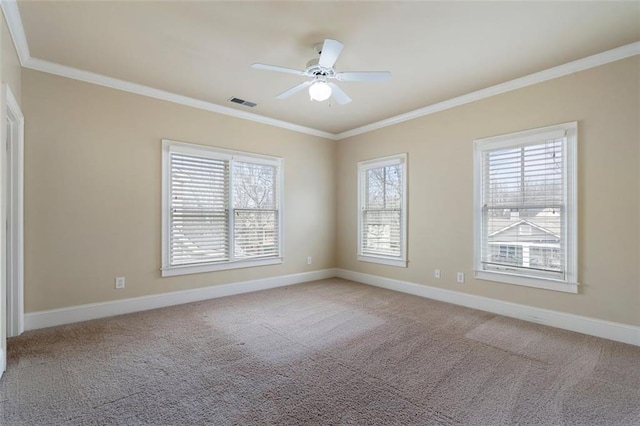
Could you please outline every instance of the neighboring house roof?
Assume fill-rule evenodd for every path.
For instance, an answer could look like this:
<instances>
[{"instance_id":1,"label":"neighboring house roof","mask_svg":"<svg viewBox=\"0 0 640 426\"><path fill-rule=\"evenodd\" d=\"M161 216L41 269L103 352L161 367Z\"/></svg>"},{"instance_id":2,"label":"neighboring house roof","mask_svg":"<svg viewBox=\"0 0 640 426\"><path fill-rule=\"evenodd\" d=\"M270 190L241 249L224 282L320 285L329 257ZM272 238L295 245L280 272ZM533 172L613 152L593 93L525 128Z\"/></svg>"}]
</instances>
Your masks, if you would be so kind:
<instances>
[{"instance_id":1,"label":"neighboring house roof","mask_svg":"<svg viewBox=\"0 0 640 426\"><path fill-rule=\"evenodd\" d=\"M536 229L544 233L551 235L556 238L559 238L559 235L532 222L528 220L523 219L519 221L498 230L489 235L489 238L491 238L504 233L509 230L511 230L522 224L531 226Z\"/></svg>"},{"instance_id":2,"label":"neighboring house roof","mask_svg":"<svg viewBox=\"0 0 640 426\"><path fill-rule=\"evenodd\" d=\"M494 219L489 221L489 237L490 241L536 241L559 240L561 231L561 219L558 210L548 208L540 211L533 215L525 217L512 213L504 217ZM521 232L521 226L530 226L530 233L525 233Z\"/></svg>"}]
</instances>

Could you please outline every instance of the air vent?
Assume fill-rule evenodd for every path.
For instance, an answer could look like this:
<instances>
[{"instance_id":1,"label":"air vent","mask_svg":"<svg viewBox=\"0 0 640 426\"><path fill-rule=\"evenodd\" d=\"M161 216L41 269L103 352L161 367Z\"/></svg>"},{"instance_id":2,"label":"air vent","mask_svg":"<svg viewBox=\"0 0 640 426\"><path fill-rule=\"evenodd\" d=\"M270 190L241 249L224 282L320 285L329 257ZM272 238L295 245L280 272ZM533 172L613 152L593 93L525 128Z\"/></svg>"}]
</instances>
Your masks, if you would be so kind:
<instances>
[{"instance_id":1,"label":"air vent","mask_svg":"<svg viewBox=\"0 0 640 426\"><path fill-rule=\"evenodd\" d=\"M246 106L252 108L256 106L257 104L253 102L247 101L246 100L235 97L231 97L230 99L227 99L231 102Z\"/></svg>"}]
</instances>

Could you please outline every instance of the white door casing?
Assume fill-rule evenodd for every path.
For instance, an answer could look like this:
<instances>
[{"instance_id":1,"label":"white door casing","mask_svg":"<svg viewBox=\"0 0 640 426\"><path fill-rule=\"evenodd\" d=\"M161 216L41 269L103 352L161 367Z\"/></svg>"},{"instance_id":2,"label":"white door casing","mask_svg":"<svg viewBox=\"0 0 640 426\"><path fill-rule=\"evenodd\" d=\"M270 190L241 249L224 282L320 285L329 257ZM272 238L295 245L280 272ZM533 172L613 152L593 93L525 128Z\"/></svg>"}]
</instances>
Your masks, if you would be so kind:
<instances>
[{"instance_id":1,"label":"white door casing","mask_svg":"<svg viewBox=\"0 0 640 426\"><path fill-rule=\"evenodd\" d=\"M24 186L23 179L24 155L24 117L9 87L5 85L5 100L6 110L5 123L6 127L5 135L9 139L6 143L7 149L6 173L7 205L6 217L7 223L6 245L7 249L7 300L8 304L7 337L13 337L22 334L24 330L23 248L23 190Z\"/></svg>"},{"instance_id":2,"label":"white door casing","mask_svg":"<svg viewBox=\"0 0 640 426\"><path fill-rule=\"evenodd\" d=\"M7 84L3 82L1 97L2 120L0 122L0 134L2 138L0 148L0 289L0 377L6 369L7 354L6 339L21 334L24 329L23 262L23 186L24 142L24 117L14 96Z\"/></svg>"}]
</instances>

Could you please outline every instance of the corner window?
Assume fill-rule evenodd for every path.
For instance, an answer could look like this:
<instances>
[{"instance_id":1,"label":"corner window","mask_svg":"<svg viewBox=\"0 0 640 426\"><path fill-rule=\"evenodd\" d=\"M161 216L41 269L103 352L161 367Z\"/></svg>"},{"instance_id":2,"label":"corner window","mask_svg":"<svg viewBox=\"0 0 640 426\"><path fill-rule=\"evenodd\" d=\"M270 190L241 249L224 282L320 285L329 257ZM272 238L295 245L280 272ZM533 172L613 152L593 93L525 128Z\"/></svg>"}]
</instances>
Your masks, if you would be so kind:
<instances>
[{"instance_id":1,"label":"corner window","mask_svg":"<svg viewBox=\"0 0 640 426\"><path fill-rule=\"evenodd\" d=\"M576 165L577 123L573 122L544 128L483 139L474 141L475 161L474 168L475 278L576 293L577 289L577 205L576 196L577 176Z\"/></svg>"},{"instance_id":2,"label":"corner window","mask_svg":"<svg viewBox=\"0 0 640 426\"><path fill-rule=\"evenodd\" d=\"M358 163L358 259L362 261L378 263L406 268L406 153L393 156Z\"/></svg>"},{"instance_id":3,"label":"corner window","mask_svg":"<svg viewBox=\"0 0 640 426\"><path fill-rule=\"evenodd\" d=\"M163 230L162 276L167 276L282 263L281 231L282 219L281 195L282 159L231 151L171 141L163 139Z\"/></svg>"}]
</instances>

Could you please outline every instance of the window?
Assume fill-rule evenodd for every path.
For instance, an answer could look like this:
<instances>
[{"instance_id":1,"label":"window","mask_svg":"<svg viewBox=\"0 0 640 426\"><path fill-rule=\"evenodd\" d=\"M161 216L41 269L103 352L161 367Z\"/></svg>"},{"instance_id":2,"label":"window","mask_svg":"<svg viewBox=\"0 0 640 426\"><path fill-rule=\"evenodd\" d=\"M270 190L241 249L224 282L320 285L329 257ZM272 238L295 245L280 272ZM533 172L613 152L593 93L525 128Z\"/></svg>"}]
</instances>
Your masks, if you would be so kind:
<instances>
[{"instance_id":1,"label":"window","mask_svg":"<svg viewBox=\"0 0 640 426\"><path fill-rule=\"evenodd\" d=\"M359 201L358 232L358 260L379 263L394 266L406 267L406 154L392 156L358 163L358 197Z\"/></svg>"},{"instance_id":2,"label":"window","mask_svg":"<svg viewBox=\"0 0 640 426\"><path fill-rule=\"evenodd\" d=\"M474 144L475 155L474 198L475 242L475 278L569 292L577 292L577 238L576 163L577 123L573 122L544 128L478 140Z\"/></svg>"},{"instance_id":3,"label":"window","mask_svg":"<svg viewBox=\"0 0 640 426\"><path fill-rule=\"evenodd\" d=\"M281 197L282 159L237 152L171 141L163 140L163 244L162 275L167 276L282 263L282 218Z\"/></svg>"},{"instance_id":4,"label":"window","mask_svg":"<svg viewBox=\"0 0 640 426\"><path fill-rule=\"evenodd\" d=\"M532 233L532 229L530 225L520 225L519 230L520 234L523 235L531 235Z\"/></svg>"}]
</instances>

